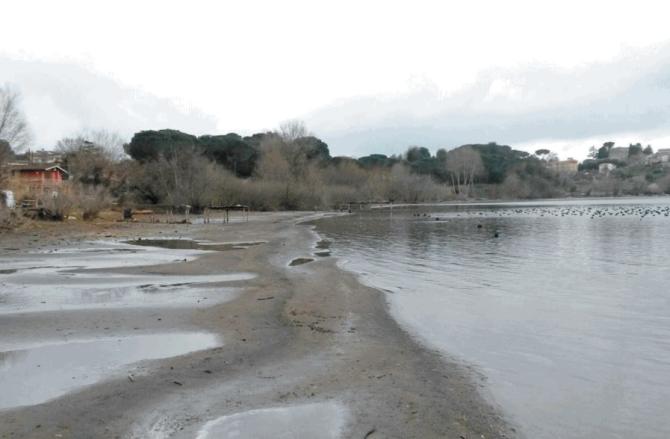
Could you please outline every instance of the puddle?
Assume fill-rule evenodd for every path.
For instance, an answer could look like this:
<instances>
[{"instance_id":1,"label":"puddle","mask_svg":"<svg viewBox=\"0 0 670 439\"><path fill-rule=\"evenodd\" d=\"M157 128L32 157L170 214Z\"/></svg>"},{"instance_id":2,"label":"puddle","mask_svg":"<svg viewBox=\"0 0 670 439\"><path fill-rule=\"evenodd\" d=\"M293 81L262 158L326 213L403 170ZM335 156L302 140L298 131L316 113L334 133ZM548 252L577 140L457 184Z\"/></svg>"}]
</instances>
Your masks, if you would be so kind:
<instances>
[{"instance_id":1,"label":"puddle","mask_svg":"<svg viewBox=\"0 0 670 439\"><path fill-rule=\"evenodd\" d=\"M57 266L61 269L76 269L80 268L97 269L158 265L180 261L191 261L207 252L207 250L179 250L169 251L155 247L141 247L117 242L95 241L76 247L67 247L31 253L17 254L0 258L0 265L5 270L23 270L45 268L52 266Z\"/></svg>"},{"instance_id":2,"label":"puddle","mask_svg":"<svg viewBox=\"0 0 670 439\"><path fill-rule=\"evenodd\" d=\"M347 415L345 408L336 402L310 404L281 408L258 409L222 417L213 421L208 422L198 433L196 439L217 439L240 438L269 439L298 439L311 438L334 439L342 437Z\"/></svg>"},{"instance_id":3,"label":"puddle","mask_svg":"<svg viewBox=\"0 0 670 439\"><path fill-rule=\"evenodd\" d=\"M289 264L290 266L294 266L301 265L314 261L314 259L310 258L295 258L297 259L293 259Z\"/></svg>"},{"instance_id":4,"label":"puddle","mask_svg":"<svg viewBox=\"0 0 670 439\"><path fill-rule=\"evenodd\" d=\"M319 252L315 252L314 255L318 257L327 257L331 256L331 255L330 251L323 251Z\"/></svg>"},{"instance_id":5,"label":"puddle","mask_svg":"<svg viewBox=\"0 0 670 439\"><path fill-rule=\"evenodd\" d=\"M0 281L0 315L8 313L100 308L115 308L153 306L159 307L174 306L205 306L227 301L236 297L238 290L230 287L223 288L214 284L252 279L256 275L249 273L227 273L206 275L126 274L94 271L103 268L110 269L131 266L147 266L191 259L207 252L200 250L169 250L152 247L143 248L126 244L96 242L94 247L66 248L46 253L30 254L11 257L0 257L0 266L4 267Z\"/></svg>"},{"instance_id":6,"label":"puddle","mask_svg":"<svg viewBox=\"0 0 670 439\"><path fill-rule=\"evenodd\" d=\"M107 273L73 273L63 272L53 269L42 269L29 272L4 276L0 282L0 315L9 313L83 309L142 307L209 306L234 299L241 290L231 287L211 286L215 283L239 281L252 279L256 275L249 273L241 273L206 275L157 275L150 274L134 275Z\"/></svg>"},{"instance_id":7,"label":"puddle","mask_svg":"<svg viewBox=\"0 0 670 439\"><path fill-rule=\"evenodd\" d=\"M219 243L215 243L203 241L197 241L185 239L141 239L137 240L126 241L126 243L137 246L154 247L169 249L188 250L226 251L245 249L254 246L263 244L266 242L241 242Z\"/></svg>"},{"instance_id":8,"label":"puddle","mask_svg":"<svg viewBox=\"0 0 670 439\"><path fill-rule=\"evenodd\" d=\"M122 376L132 369L129 365L144 360L165 358L181 355L189 352L221 346L221 341L218 336L208 333L171 333L156 335L142 335L120 338L72 342L39 346L31 349L0 352L0 409L19 406L39 404L77 389L116 375Z\"/></svg>"}]
</instances>

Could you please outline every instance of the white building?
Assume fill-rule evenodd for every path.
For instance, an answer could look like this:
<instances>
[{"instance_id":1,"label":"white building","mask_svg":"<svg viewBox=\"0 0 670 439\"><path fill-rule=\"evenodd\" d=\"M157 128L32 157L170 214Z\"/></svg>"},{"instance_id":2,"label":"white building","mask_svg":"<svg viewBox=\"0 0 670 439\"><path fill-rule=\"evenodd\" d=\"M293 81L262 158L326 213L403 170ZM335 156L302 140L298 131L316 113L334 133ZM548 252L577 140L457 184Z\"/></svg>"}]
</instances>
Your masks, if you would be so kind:
<instances>
[{"instance_id":1,"label":"white building","mask_svg":"<svg viewBox=\"0 0 670 439\"><path fill-rule=\"evenodd\" d=\"M616 165L615 165L611 163L601 163L598 168L599 174L609 174L612 170L616 169Z\"/></svg>"}]
</instances>

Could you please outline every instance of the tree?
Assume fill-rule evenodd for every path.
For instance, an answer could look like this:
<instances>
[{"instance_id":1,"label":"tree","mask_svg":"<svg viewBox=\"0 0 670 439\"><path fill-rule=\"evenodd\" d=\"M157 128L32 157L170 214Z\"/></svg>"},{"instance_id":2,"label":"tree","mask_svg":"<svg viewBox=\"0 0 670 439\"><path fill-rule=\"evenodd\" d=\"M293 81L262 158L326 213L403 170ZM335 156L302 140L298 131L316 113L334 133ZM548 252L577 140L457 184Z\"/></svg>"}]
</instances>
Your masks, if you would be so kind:
<instances>
[{"instance_id":1,"label":"tree","mask_svg":"<svg viewBox=\"0 0 670 439\"><path fill-rule=\"evenodd\" d=\"M357 161L361 166L367 169L383 167L390 167L397 162L396 160L387 156L383 154L371 154L371 155L360 157Z\"/></svg>"},{"instance_id":2,"label":"tree","mask_svg":"<svg viewBox=\"0 0 670 439\"><path fill-rule=\"evenodd\" d=\"M142 131L134 135L130 143L124 146L125 152L134 159L140 162L154 161L162 157L169 158L181 149L191 149L197 144L197 138L192 135L175 130L167 129L155 131L156 130Z\"/></svg>"},{"instance_id":3,"label":"tree","mask_svg":"<svg viewBox=\"0 0 670 439\"><path fill-rule=\"evenodd\" d=\"M416 162L422 160L427 160L431 158L430 152L427 148L423 147L415 146L411 146L407 151L405 155L407 161L411 163Z\"/></svg>"},{"instance_id":4,"label":"tree","mask_svg":"<svg viewBox=\"0 0 670 439\"><path fill-rule=\"evenodd\" d=\"M305 125L302 121L295 119L286 121L280 124L279 133L282 138L287 142L292 142L302 137L306 137L310 135L307 130Z\"/></svg>"},{"instance_id":5,"label":"tree","mask_svg":"<svg viewBox=\"0 0 670 439\"><path fill-rule=\"evenodd\" d=\"M597 158L598 159L605 159L609 158L610 151L614 146L615 143L610 141L611 142L605 142L602 147L598 149Z\"/></svg>"},{"instance_id":6,"label":"tree","mask_svg":"<svg viewBox=\"0 0 670 439\"><path fill-rule=\"evenodd\" d=\"M0 86L0 140L6 141L15 151L19 151L28 145L31 141L31 137L26 119L20 108L20 97L19 93L8 85Z\"/></svg>"},{"instance_id":7,"label":"tree","mask_svg":"<svg viewBox=\"0 0 670 439\"><path fill-rule=\"evenodd\" d=\"M629 144L628 155L628 157L634 157L642 154L643 153L643 149L641 144L639 143L635 143L637 144Z\"/></svg>"},{"instance_id":8,"label":"tree","mask_svg":"<svg viewBox=\"0 0 670 439\"><path fill-rule=\"evenodd\" d=\"M651 155L653 154L653 150L651 146L652 145L647 145L643 151L644 154L647 155Z\"/></svg>"},{"instance_id":9,"label":"tree","mask_svg":"<svg viewBox=\"0 0 670 439\"><path fill-rule=\"evenodd\" d=\"M551 153L551 151L547 149L539 149L535 151L535 155L541 158Z\"/></svg>"},{"instance_id":10,"label":"tree","mask_svg":"<svg viewBox=\"0 0 670 439\"><path fill-rule=\"evenodd\" d=\"M294 140L295 145L302 150L308 160L327 161L331 159L328 145L320 139L314 136L303 136L305 137L300 137Z\"/></svg>"},{"instance_id":11,"label":"tree","mask_svg":"<svg viewBox=\"0 0 670 439\"><path fill-rule=\"evenodd\" d=\"M0 140L0 187L1 189L3 184L6 177L5 167L7 163L12 156L13 152L8 142L4 140Z\"/></svg>"},{"instance_id":12,"label":"tree","mask_svg":"<svg viewBox=\"0 0 670 439\"><path fill-rule=\"evenodd\" d=\"M485 172L482 177L487 183L502 183L511 167L523 160L527 159L530 155L529 153L512 149L509 145L499 145L493 141L487 144L480 144L464 145L461 147L468 147L478 152L481 160L484 166Z\"/></svg>"},{"instance_id":13,"label":"tree","mask_svg":"<svg viewBox=\"0 0 670 439\"><path fill-rule=\"evenodd\" d=\"M236 133L230 133L225 135L215 136L206 135L200 136L197 140L197 144L206 156L224 166L238 176L243 177L248 177L252 175L260 152L244 139Z\"/></svg>"},{"instance_id":14,"label":"tree","mask_svg":"<svg viewBox=\"0 0 670 439\"><path fill-rule=\"evenodd\" d=\"M485 169L480 155L476 150L469 146L465 146L449 151L447 161L447 169L450 175L453 188L455 193L469 195L470 192L476 178L480 177L484 173Z\"/></svg>"},{"instance_id":15,"label":"tree","mask_svg":"<svg viewBox=\"0 0 670 439\"><path fill-rule=\"evenodd\" d=\"M227 174L225 170L202 154L195 146L177 149L173 154L168 156L162 155L156 160L143 163L136 163L131 178L131 187L145 199L154 203L163 203L173 207L188 205L197 211L211 204L218 203L223 196L223 183Z\"/></svg>"},{"instance_id":16,"label":"tree","mask_svg":"<svg viewBox=\"0 0 670 439\"><path fill-rule=\"evenodd\" d=\"M72 137L61 139L55 147L63 154L65 167L75 179L84 184L100 185L109 186L114 177L115 166L124 156L122 147L124 143L123 138L115 133L103 130L92 131L88 130Z\"/></svg>"},{"instance_id":17,"label":"tree","mask_svg":"<svg viewBox=\"0 0 670 439\"><path fill-rule=\"evenodd\" d=\"M595 146L591 146L589 149L589 151L587 157L591 159L596 159L598 155L598 150Z\"/></svg>"}]
</instances>

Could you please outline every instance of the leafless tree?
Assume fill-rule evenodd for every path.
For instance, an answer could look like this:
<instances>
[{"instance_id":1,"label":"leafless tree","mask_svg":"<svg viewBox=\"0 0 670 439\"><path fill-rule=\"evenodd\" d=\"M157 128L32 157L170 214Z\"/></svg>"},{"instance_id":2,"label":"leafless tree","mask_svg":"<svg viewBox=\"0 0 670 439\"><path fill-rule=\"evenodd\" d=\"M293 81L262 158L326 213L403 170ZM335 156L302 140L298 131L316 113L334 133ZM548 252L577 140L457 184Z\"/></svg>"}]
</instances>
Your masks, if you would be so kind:
<instances>
[{"instance_id":1,"label":"leafless tree","mask_svg":"<svg viewBox=\"0 0 670 439\"><path fill-rule=\"evenodd\" d=\"M0 139L0 189L7 178L6 165L12 155L12 150L8 142Z\"/></svg>"},{"instance_id":2,"label":"leafless tree","mask_svg":"<svg viewBox=\"0 0 670 439\"><path fill-rule=\"evenodd\" d=\"M450 174L453 188L456 193L466 195L470 194L474 180L483 173L484 169L480 154L470 147L461 147L448 152L447 157L447 169Z\"/></svg>"},{"instance_id":3,"label":"leafless tree","mask_svg":"<svg viewBox=\"0 0 670 439\"><path fill-rule=\"evenodd\" d=\"M6 140L15 151L19 151L25 147L30 143L31 139L30 133L26 119L20 108L20 93L8 85L0 86L0 140Z\"/></svg>"},{"instance_id":4,"label":"leafless tree","mask_svg":"<svg viewBox=\"0 0 670 439\"><path fill-rule=\"evenodd\" d=\"M303 121L295 119L286 121L280 124L280 135L285 142L293 142L298 139L310 135Z\"/></svg>"},{"instance_id":5,"label":"leafless tree","mask_svg":"<svg viewBox=\"0 0 670 439\"><path fill-rule=\"evenodd\" d=\"M65 165L74 178L85 184L103 184L107 187L113 179L118 163L125 157L122 147L124 142L122 137L118 134L103 130L94 131L88 130L75 136L62 139L56 144L56 149L64 155Z\"/></svg>"}]
</instances>

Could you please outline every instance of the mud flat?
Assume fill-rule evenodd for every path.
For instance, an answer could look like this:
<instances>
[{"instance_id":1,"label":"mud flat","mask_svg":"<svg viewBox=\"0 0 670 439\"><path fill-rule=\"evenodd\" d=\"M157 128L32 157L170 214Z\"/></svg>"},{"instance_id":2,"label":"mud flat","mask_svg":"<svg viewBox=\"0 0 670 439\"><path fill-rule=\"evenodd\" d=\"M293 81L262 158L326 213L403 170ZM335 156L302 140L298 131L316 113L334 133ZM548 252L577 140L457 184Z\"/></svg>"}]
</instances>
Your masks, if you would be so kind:
<instances>
[{"instance_id":1,"label":"mud flat","mask_svg":"<svg viewBox=\"0 0 670 439\"><path fill-rule=\"evenodd\" d=\"M0 438L156 438L269 437L271 424L284 437L344 437L375 438L512 437L516 433L480 394L482 383L463 366L419 345L389 317L383 294L358 282L354 276L339 269L334 258L324 255L308 263L291 266L290 261L324 249L308 225L299 224L307 215L278 213L253 215L247 223L184 225L100 225L83 233L74 229L68 234L46 227L36 232L0 236L1 257L13 261L0 276L0 385L22 375L42 390L33 394L15 382L0 409ZM128 240L158 236L224 245L216 250L200 244L167 244L169 248L137 246L121 251L90 252L82 257L81 249L99 246L101 236L113 242L109 247L126 249ZM160 261L136 255L136 249L159 249ZM208 298L220 293L225 299L196 302L204 291ZM87 301L82 291L91 291L104 299ZM170 350L161 346L170 335L176 339ZM104 300L105 292L116 287L121 293ZM81 383L56 386L58 382L81 378ZM142 301L143 295L158 294L160 298ZM120 264L116 254L133 255ZM73 263L61 255L71 251ZM68 375L80 366L86 370ZM35 257L44 259L35 267Z\"/></svg>"}]
</instances>

